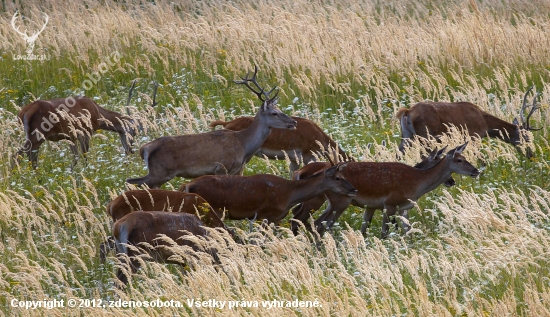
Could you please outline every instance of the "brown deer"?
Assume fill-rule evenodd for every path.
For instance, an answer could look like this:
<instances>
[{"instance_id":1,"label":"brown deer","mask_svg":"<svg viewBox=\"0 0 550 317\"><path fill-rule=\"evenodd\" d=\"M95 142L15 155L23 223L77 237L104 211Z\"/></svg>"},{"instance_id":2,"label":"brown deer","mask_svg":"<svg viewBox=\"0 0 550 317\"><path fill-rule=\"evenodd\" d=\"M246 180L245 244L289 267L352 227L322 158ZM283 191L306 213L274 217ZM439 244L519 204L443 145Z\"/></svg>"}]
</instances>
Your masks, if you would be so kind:
<instances>
[{"instance_id":1,"label":"brown deer","mask_svg":"<svg viewBox=\"0 0 550 317\"><path fill-rule=\"evenodd\" d=\"M257 66L251 79L247 77L234 83L243 84L255 93L262 102L252 124L246 129L241 131L221 130L198 134L162 137L142 146L140 150L140 155L148 167L148 175L140 178L127 179L128 183L139 185L145 184L151 188L159 187L166 182L175 177L194 178L204 175L233 175L242 173L244 166L261 146L270 133L271 128L296 129L296 122L280 111L276 105L278 100L276 96L269 98L270 93L276 88L267 93L256 83ZM251 87L249 83L254 84L259 91Z\"/></svg>"},{"instance_id":2,"label":"brown deer","mask_svg":"<svg viewBox=\"0 0 550 317\"><path fill-rule=\"evenodd\" d=\"M435 137L448 132L448 126L453 125L459 128L461 127L467 130L470 136L489 137L498 138L515 146L520 145L522 141L522 134L527 143L531 141L521 132L541 130L533 128L529 125L529 121L534 112L541 108L537 104L538 92L535 96L526 119L523 113L528 109L527 97L533 87L530 87L523 98L523 104L520 113L521 125L516 118L513 123L509 123L483 111L477 106L468 102L454 102L450 103L442 102L424 102L418 103L409 109L402 108L397 112L396 116L400 121L402 138L399 148L402 152L410 139L417 135L426 138L430 135ZM526 153L527 157L533 156L532 150L528 147Z\"/></svg>"},{"instance_id":3,"label":"brown deer","mask_svg":"<svg viewBox=\"0 0 550 317\"><path fill-rule=\"evenodd\" d=\"M132 152L133 139L139 126L139 122L128 115L123 115L117 112L108 110L98 105L90 98L83 96L67 97L48 100L37 100L23 107L18 115L24 127L26 138L24 145L16 152L15 159L25 153L32 164L33 169L37 169L39 148L47 140L52 141L71 140L70 150L74 155L73 168L77 161L79 154L77 142L80 146L80 151L83 155L89 151L90 140L95 131L100 129L117 132L127 155ZM127 111L134 87L135 81L130 90L126 107Z\"/></svg>"},{"instance_id":4,"label":"brown deer","mask_svg":"<svg viewBox=\"0 0 550 317\"><path fill-rule=\"evenodd\" d=\"M350 162L342 174L359 191L355 197L349 197L332 193L326 193L329 204L321 216L314 222L318 233L322 235L326 229L330 228L350 204L360 207L365 207L364 222L361 232L365 232L368 227L376 209L384 209L382 232L381 237L385 238L388 233L390 217L394 216L398 210L407 221L401 222L405 232L409 230L408 219L408 210L413 207L413 203L425 194L433 190L449 178L453 172L474 177L481 173L461 155L468 142L450 151L431 168L420 170L405 164L392 162Z\"/></svg>"},{"instance_id":5,"label":"brown deer","mask_svg":"<svg viewBox=\"0 0 550 317\"><path fill-rule=\"evenodd\" d=\"M136 211L126 215L113 224L113 238L114 236L118 256L122 265L117 271L117 277L124 284L128 284L128 277L123 268L129 261L131 273L135 273L140 267L140 260L135 258L144 252L150 255L153 260L159 262L178 264L182 264L181 261L174 261L171 257L176 255L173 251L174 246L160 237L163 235L167 236L180 246L190 246L195 252L205 251L213 256L213 261L218 262L217 254L215 249L199 245L201 244L184 237L207 237L209 232L204 228L204 224L196 215L179 212L150 211Z\"/></svg>"},{"instance_id":6,"label":"brown deer","mask_svg":"<svg viewBox=\"0 0 550 317\"><path fill-rule=\"evenodd\" d=\"M318 126L312 121L304 118L296 117L290 117L297 122L296 130L278 129L273 129L269 135L255 155L263 158L265 156L270 159L285 160L285 154L290 158L290 169L291 173L298 169L301 162L305 164L316 160L314 153L338 148L340 153L345 161L349 159L345 152ZM219 120L212 122L209 127L214 128L220 124L226 129L236 131L240 131L249 127L252 123L254 118L252 117L243 116L227 122Z\"/></svg>"},{"instance_id":7,"label":"brown deer","mask_svg":"<svg viewBox=\"0 0 550 317\"><path fill-rule=\"evenodd\" d=\"M342 171L346 169L346 164L341 164L327 169L323 172L303 180L288 180L274 175L262 174L247 176L230 175L218 176L203 176L181 186L179 190L191 193L195 193L206 199L219 215L226 211L226 218L236 220L256 218L265 219L269 222L277 223L286 217L291 207L301 202L306 201L327 191L350 196L356 195L356 191L342 175Z\"/></svg>"},{"instance_id":8,"label":"brown deer","mask_svg":"<svg viewBox=\"0 0 550 317\"><path fill-rule=\"evenodd\" d=\"M299 204L292 209L293 219L291 220L299 220L305 225L307 229L311 229L307 221L312 213L320 209L326 200L325 194L322 194L300 204ZM308 164L299 170L293 173L292 179L294 180L303 179L327 169L331 166L335 165L331 158L327 155L325 155L330 162L317 162ZM437 164L443 158L442 155L446 148L446 147L440 150L436 149L430 152L429 155L420 162L413 166L414 168L422 170L430 168ZM291 229L295 235L298 233L299 223L295 221L291 221ZM451 187L455 185L455 180L451 177L444 182L445 187ZM392 218L392 221L395 225L395 218Z\"/></svg>"},{"instance_id":9,"label":"brown deer","mask_svg":"<svg viewBox=\"0 0 550 317\"><path fill-rule=\"evenodd\" d=\"M113 220L113 223L130 213L136 211L166 211L181 212L198 215L205 225L212 228L217 227L223 228L233 234L233 232L225 226L222 220L204 199L198 195L190 193L184 193L179 191L175 191L156 189L148 190L133 190L127 191L117 197L107 205L107 212ZM107 240L100 244L100 259L102 264L105 260L108 251L114 248L114 240L108 236Z\"/></svg>"}]
</instances>

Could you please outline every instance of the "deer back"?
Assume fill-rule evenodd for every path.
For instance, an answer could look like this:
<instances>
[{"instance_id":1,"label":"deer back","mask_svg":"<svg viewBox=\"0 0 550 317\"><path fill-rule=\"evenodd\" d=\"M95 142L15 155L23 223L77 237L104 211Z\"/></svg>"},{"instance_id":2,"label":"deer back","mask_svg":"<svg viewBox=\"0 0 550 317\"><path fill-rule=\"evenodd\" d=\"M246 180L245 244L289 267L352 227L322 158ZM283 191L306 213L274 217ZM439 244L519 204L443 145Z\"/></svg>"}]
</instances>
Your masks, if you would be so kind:
<instances>
[{"instance_id":1,"label":"deer back","mask_svg":"<svg viewBox=\"0 0 550 317\"><path fill-rule=\"evenodd\" d=\"M113 236L115 239L118 252L127 254L131 256L135 255L123 244L138 245L141 243L147 243L154 246L163 245L170 245L161 239L158 239L160 234L166 235L179 245L187 245L196 249L196 245L188 240L178 238L189 234L200 236L207 236L207 231L203 228L204 224L197 216L185 213L173 213L161 211L137 211L129 214L118 220L113 226ZM158 248L154 251L149 253L158 261L166 261L173 253L163 248ZM188 231L189 233L182 232L182 230Z\"/></svg>"},{"instance_id":2,"label":"deer back","mask_svg":"<svg viewBox=\"0 0 550 317\"><path fill-rule=\"evenodd\" d=\"M199 214L206 225L210 227L225 227L221 220L211 208L207 201L198 195L191 193L184 193L179 191L175 191L156 189L150 189L148 190L133 190L127 191L117 197L108 204L107 208L107 212L112 218L114 222L128 214L135 211L165 211L182 212L190 214Z\"/></svg>"},{"instance_id":3,"label":"deer back","mask_svg":"<svg viewBox=\"0 0 550 317\"><path fill-rule=\"evenodd\" d=\"M78 129L83 129L87 130L91 133L99 128L98 120L99 116L99 112L94 101L85 97L74 101L77 102L71 107L66 104L66 98L61 98L46 100L37 100L23 107L17 115L23 123L28 139L35 135L33 131L38 131L47 139L55 141L68 138L70 134L68 127L71 120L67 118L67 114L77 118L81 118L81 124L75 123L72 125ZM59 136L64 133L67 137Z\"/></svg>"},{"instance_id":4,"label":"deer back","mask_svg":"<svg viewBox=\"0 0 550 317\"><path fill-rule=\"evenodd\" d=\"M211 175L200 177L181 187L180 189L190 193L195 193L207 200L214 209L220 213L226 208L228 218L238 220L248 218L253 218L257 212L259 219L268 218L268 214L274 210L280 210L285 208L291 194L287 189L290 181L274 175L264 174L257 174L259 175L245 176L232 175L212 176Z\"/></svg>"}]
</instances>

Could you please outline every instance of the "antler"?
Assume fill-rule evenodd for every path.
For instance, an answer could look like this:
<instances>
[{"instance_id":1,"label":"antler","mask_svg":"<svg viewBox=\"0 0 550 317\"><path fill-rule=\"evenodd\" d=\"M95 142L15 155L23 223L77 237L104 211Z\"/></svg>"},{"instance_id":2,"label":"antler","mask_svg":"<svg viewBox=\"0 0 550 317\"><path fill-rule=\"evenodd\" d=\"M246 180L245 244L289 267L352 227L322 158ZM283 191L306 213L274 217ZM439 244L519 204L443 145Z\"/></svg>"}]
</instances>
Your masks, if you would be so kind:
<instances>
[{"instance_id":1,"label":"antler","mask_svg":"<svg viewBox=\"0 0 550 317\"><path fill-rule=\"evenodd\" d=\"M32 37L36 37L41 33L42 33L46 26L49 20L49 16L46 14L44 14L46 18L45 22L42 28L38 32L34 33Z\"/></svg>"},{"instance_id":2,"label":"antler","mask_svg":"<svg viewBox=\"0 0 550 317\"><path fill-rule=\"evenodd\" d=\"M22 35L25 39L29 38L25 31L25 33L20 31L16 25L15 26L15 22L19 13L17 10L16 12L12 18L11 23L11 24L13 28L18 34Z\"/></svg>"},{"instance_id":3,"label":"antler","mask_svg":"<svg viewBox=\"0 0 550 317\"><path fill-rule=\"evenodd\" d=\"M269 95L278 87L275 87L268 92L266 93L264 89L258 84L256 80L256 76L258 71L258 68L255 64L255 68L253 76L249 79L249 71L247 74L245 78L241 77L240 76L241 80L235 80L234 83L239 84L243 84L258 96L258 97L262 102L266 102L266 101L270 102L272 101L277 97L278 91L276 93L274 97L269 99ZM255 87L259 89L259 91L255 90L254 88L249 85L249 82L254 83ZM262 94L266 98L267 99L262 99Z\"/></svg>"},{"instance_id":4,"label":"antler","mask_svg":"<svg viewBox=\"0 0 550 317\"><path fill-rule=\"evenodd\" d=\"M537 104L537 100L540 95L541 94L537 92L534 97L533 102L530 106L531 108L528 113L527 118L524 117L524 113L528 106L527 101L527 97L529 93L530 93L534 86L531 86L524 95L522 107L520 111L520 117L521 123L523 128L527 130L536 131L540 130L543 128L534 128L530 127L529 122L530 118L534 113L537 110L541 108Z\"/></svg>"},{"instance_id":5,"label":"antler","mask_svg":"<svg viewBox=\"0 0 550 317\"><path fill-rule=\"evenodd\" d=\"M42 33L46 26L49 20L49 16L46 14L44 14L46 19L44 24L42 28L31 36L27 35L26 33L26 29L25 32L21 32L15 23L17 19L18 15L20 16L19 12L17 10L16 12L12 18L11 23L12 26L15 31L19 34L24 37L25 41L27 41L30 39L36 38L40 33Z\"/></svg>"}]
</instances>

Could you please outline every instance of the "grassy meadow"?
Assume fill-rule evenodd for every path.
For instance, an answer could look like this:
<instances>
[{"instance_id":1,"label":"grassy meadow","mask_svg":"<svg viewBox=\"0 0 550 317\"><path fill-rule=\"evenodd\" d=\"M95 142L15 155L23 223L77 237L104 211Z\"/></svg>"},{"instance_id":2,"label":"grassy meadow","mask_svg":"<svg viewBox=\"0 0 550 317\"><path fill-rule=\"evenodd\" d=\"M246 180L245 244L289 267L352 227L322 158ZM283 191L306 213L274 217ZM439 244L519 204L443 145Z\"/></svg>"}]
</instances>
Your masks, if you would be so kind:
<instances>
[{"instance_id":1,"label":"grassy meadow","mask_svg":"<svg viewBox=\"0 0 550 317\"><path fill-rule=\"evenodd\" d=\"M385 1L366 0L164 1L13 0L0 2L0 316L132 315L251 316L550 316L550 128L549 101L550 93L550 2L546 1ZM262 85L280 87L280 108L287 114L312 119L358 161L395 161L401 132L394 113L423 100L472 102L492 114L510 122L518 115L524 93L532 84L541 95L541 110L533 115L532 124L543 129L531 133L536 155L530 160L513 147L498 140L473 139L464 155L484 172L476 179L455 175L456 187L441 187L424 196L409 213L413 229L406 237L397 232L380 241L381 213L377 213L366 237L361 234L362 209L350 207L317 249L310 234L291 235L288 218L278 227L248 229L248 222L229 222L249 244L236 244L224 233L212 232L212 244L219 248L222 265L213 268L209 258L195 254L188 268L150 262L134 275L126 292L113 286L118 262L112 253L105 264L100 264L98 246L112 229L104 206L125 189L125 178L144 176L147 172L137 152L125 156L117 134L106 131L95 133L87 159L71 169L72 157L67 141L43 144L35 172L25 158L11 169L13 156L24 141L24 130L17 118L18 109L34 100L85 94L106 108L124 113L130 82L137 80L130 111L145 122L145 130L136 137L135 149L159 136L206 132L210 121L254 114L259 104L251 92L232 81L256 66L260 68L258 79ZM181 301L184 307L158 308L83 307L28 310L11 307L11 300L73 299ZM189 307L186 299L232 301L318 301L319 308L291 308L236 307L232 309ZM36 40L34 54L46 56L45 60L14 60L14 56L25 53L26 43L10 24L16 10L27 19L16 21L29 34L41 28L46 13L50 22ZM246 166L245 175L268 173L289 177L288 162L255 158ZM418 141L399 161L413 165L420 160L422 146ZM464 142L467 137L456 131L442 140L451 148ZM159 83L156 108L150 107L154 81ZM178 188L185 180L176 177L162 188Z\"/></svg>"}]
</instances>

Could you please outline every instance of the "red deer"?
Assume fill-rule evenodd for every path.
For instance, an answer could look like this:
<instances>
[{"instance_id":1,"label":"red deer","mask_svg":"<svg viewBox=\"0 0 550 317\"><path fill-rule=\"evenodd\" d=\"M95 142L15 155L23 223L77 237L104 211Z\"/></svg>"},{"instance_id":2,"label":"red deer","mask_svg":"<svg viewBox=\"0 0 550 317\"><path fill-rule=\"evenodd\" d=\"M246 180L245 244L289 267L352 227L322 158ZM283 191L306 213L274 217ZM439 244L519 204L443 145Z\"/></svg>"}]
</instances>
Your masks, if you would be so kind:
<instances>
[{"instance_id":1,"label":"red deer","mask_svg":"<svg viewBox=\"0 0 550 317\"><path fill-rule=\"evenodd\" d=\"M489 137L498 138L515 146L520 145L522 141L522 132L540 130L533 128L529 125L530 118L536 110L541 108L537 104L538 92L535 96L531 108L526 118L524 118L524 113L527 109L527 97L532 88L531 86L524 96L523 103L520 113L521 125L515 118L513 123L509 123L483 111L477 106L468 102L455 102L451 103L439 102L424 102L418 103L409 109L401 108L395 116L400 120L402 138L399 149L403 152L408 140L412 138L416 135L426 138L430 135L433 136L438 136L448 132L448 125L453 125L459 128L466 128L470 136ZM527 148L527 157L532 157L532 152L530 148ZM524 135L524 139L528 142L530 141Z\"/></svg>"},{"instance_id":2,"label":"red deer","mask_svg":"<svg viewBox=\"0 0 550 317\"><path fill-rule=\"evenodd\" d=\"M133 153L131 148L138 124L136 120L127 115L108 110L98 105L90 98L83 96L67 97L48 100L37 100L23 107L19 112L18 116L24 126L26 137L23 147L18 150L15 156L16 160L21 154L26 153L32 164L33 169L37 169L39 147L47 140L54 141L69 140L73 143L69 147L74 155L73 167L76 163L79 155L77 143L79 143L81 154L89 152L90 138L99 129L117 132L127 154ZM134 85L132 85L127 103L129 105Z\"/></svg>"},{"instance_id":3,"label":"red deer","mask_svg":"<svg viewBox=\"0 0 550 317\"><path fill-rule=\"evenodd\" d=\"M330 168L319 174L303 180L288 180L274 175L262 174L247 176L228 175L220 176L203 176L181 186L179 190L191 193L195 193L207 200L215 211L219 214L225 211L228 219L240 220L254 218L265 219L269 222L277 223L283 219L294 205L310 199L326 191L334 192L343 195L355 195L356 191L345 179L342 175L342 171L347 167L344 163Z\"/></svg>"},{"instance_id":4,"label":"red deer","mask_svg":"<svg viewBox=\"0 0 550 317\"><path fill-rule=\"evenodd\" d=\"M273 128L296 129L296 122L280 111L276 106L278 99L276 95L269 99L269 95L274 89L267 93L256 83L257 66L254 75L250 78L244 78L234 83L243 84L255 93L262 102L250 128L240 131L221 130L198 134L162 137L142 146L140 150L140 155L148 167L148 175L140 178L127 179L128 183L139 185L145 184L151 188L159 187L166 182L175 177L194 178L204 175L233 175L242 173L244 166L261 146ZM249 83L254 84L259 91L251 87Z\"/></svg>"},{"instance_id":5,"label":"red deer","mask_svg":"<svg viewBox=\"0 0 550 317\"><path fill-rule=\"evenodd\" d=\"M183 193L179 191L175 191L156 189L148 190L133 190L127 191L117 197L107 205L107 213L111 216L113 223L130 213L134 211L165 211L182 212L190 214L199 214L201 219L207 226L212 228L217 227L223 228L229 231L233 234L224 224L220 218L203 198L198 195L189 193ZM100 259L102 264L105 260L108 251L114 248L114 242L110 236L106 241L100 244Z\"/></svg>"},{"instance_id":6,"label":"red deer","mask_svg":"<svg viewBox=\"0 0 550 317\"><path fill-rule=\"evenodd\" d=\"M315 222L316 229L321 236L326 229L330 228L350 204L366 208L362 229L363 233L368 227L376 209L384 209L381 238L385 238L388 234L388 225L390 217L394 216L398 210L406 220L408 216L407 212L420 197L434 189L447 180L454 173L475 177L481 173L461 155L468 142L450 151L436 164L430 168L421 170L402 163L388 162L350 162L342 174L359 191L355 197L349 197L332 193L326 193L329 204L321 216ZM408 221L401 223L405 233L409 228Z\"/></svg>"},{"instance_id":7,"label":"red deer","mask_svg":"<svg viewBox=\"0 0 550 317\"><path fill-rule=\"evenodd\" d=\"M298 117L290 117L297 122L296 130L277 129L273 129L268 137L264 142L261 147L254 155L261 157L265 156L270 159L285 160L285 152L290 160L290 169L291 173L298 169L301 161L305 164L316 160L314 153L320 151L327 151L330 149L335 149L339 146L318 126L314 122L310 120ZM239 117L231 121L226 122L219 120L213 122L209 125L212 129L221 124L226 129L236 131L240 131L249 127L253 121L253 117ZM349 159L343 150L339 147L339 152L343 157L345 161Z\"/></svg>"},{"instance_id":8,"label":"red deer","mask_svg":"<svg viewBox=\"0 0 550 317\"><path fill-rule=\"evenodd\" d=\"M169 258L174 255L172 249L172 245L160 238L160 235L165 235L181 246L189 246L195 251L205 251L213 256L215 262L217 259L216 250L212 248L206 248L206 250L196 243L182 237L191 235L202 237L207 237L208 233L204 226L203 222L195 215L178 212L152 211L136 211L126 215L113 224L113 235L116 244L117 254L123 266L129 261L131 273L135 273L140 268L140 261L134 257L142 254L142 251L135 248L139 247L151 256L154 261L177 264L182 264ZM117 272L118 279L124 284L128 284L128 276L121 267Z\"/></svg>"},{"instance_id":9,"label":"red deer","mask_svg":"<svg viewBox=\"0 0 550 317\"><path fill-rule=\"evenodd\" d=\"M298 205L292 209L293 220L298 220L305 224L307 229L311 229L307 221L312 213L320 209L326 200L325 194L322 194ZM327 156L330 162L320 162L310 163L294 173L292 177L293 180L303 179L320 172L334 165L333 161ZM422 161L413 167L421 170L430 168L438 163L442 159L442 155L446 147L440 150L436 149L430 152L430 154ZM291 221L291 229L295 235L298 233L299 223L295 221ZM455 180L451 177L444 182L445 187L451 187L455 185Z\"/></svg>"}]
</instances>

